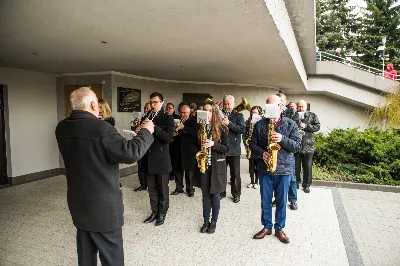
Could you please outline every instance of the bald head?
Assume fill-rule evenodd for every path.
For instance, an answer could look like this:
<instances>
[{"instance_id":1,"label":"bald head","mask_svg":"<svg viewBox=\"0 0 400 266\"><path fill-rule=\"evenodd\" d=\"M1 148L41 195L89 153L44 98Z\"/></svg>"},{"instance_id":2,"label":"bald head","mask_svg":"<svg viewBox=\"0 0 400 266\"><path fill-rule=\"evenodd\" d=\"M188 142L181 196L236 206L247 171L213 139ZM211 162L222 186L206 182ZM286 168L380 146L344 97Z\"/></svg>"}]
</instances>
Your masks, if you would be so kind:
<instances>
[{"instance_id":1,"label":"bald head","mask_svg":"<svg viewBox=\"0 0 400 266\"><path fill-rule=\"evenodd\" d=\"M96 94L88 87L82 87L72 92L70 96L71 106L73 110L79 110L86 111L91 113L97 117L99 116L99 111L98 100Z\"/></svg>"},{"instance_id":2,"label":"bald head","mask_svg":"<svg viewBox=\"0 0 400 266\"><path fill-rule=\"evenodd\" d=\"M272 95L268 97L266 101L267 104L281 104L282 101L280 97L276 95Z\"/></svg>"}]
</instances>

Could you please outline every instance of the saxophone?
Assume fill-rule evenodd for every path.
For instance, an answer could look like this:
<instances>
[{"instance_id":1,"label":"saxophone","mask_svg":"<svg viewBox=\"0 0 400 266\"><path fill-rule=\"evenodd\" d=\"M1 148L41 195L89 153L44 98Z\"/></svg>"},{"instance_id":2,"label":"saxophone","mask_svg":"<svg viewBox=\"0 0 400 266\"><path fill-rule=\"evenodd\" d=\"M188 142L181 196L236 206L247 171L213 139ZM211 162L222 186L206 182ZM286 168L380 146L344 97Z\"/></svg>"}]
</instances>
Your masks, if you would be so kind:
<instances>
[{"instance_id":1,"label":"saxophone","mask_svg":"<svg viewBox=\"0 0 400 266\"><path fill-rule=\"evenodd\" d=\"M195 154L197 155L195 156L198 163L198 167L200 170L200 172L204 174L206 172L208 165L208 159L209 149L205 147L203 147L203 145L207 139L207 125L204 123L200 123L200 126L198 134L199 138L199 142L201 146L201 150Z\"/></svg>"},{"instance_id":2,"label":"saxophone","mask_svg":"<svg viewBox=\"0 0 400 266\"><path fill-rule=\"evenodd\" d=\"M249 137L247 138L245 143L246 147L246 156L249 160L251 157L251 151L250 146L251 138L254 127L254 123L250 123L249 130Z\"/></svg>"},{"instance_id":3,"label":"saxophone","mask_svg":"<svg viewBox=\"0 0 400 266\"><path fill-rule=\"evenodd\" d=\"M268 171L272 173L276 172L277 164L277 158L278 152L281 148L279 144L273 142L272 138L272 134L275 133L275 124L274 126L275 119L271 118L268 127L268 152L270 155L269 159L267 161L263 161L266 163Z\"/></svg>"},{"instance_id":4,"label":"saxophone","mask_svg":"<svg viewBox=\"0 0 400 266\"><path fill-rule=\"evenodd\" d=\"M179 132L178 128L181 123L182 123L183 119L181 118L179 122L175 127L173 137L174 135L174 137L178 135L178 130Z\"/></svg>"}]
</instances>

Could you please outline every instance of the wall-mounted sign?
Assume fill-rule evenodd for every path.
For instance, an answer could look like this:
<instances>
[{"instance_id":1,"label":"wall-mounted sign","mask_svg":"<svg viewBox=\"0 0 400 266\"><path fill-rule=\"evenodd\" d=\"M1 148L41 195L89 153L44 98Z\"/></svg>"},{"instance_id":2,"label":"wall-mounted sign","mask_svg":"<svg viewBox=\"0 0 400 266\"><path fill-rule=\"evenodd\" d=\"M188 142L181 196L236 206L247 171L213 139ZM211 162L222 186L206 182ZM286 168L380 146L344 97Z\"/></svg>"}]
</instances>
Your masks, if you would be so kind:
<instances>
[{"instance_id":1,"label":"wall-mounted sign","mask_svg":"<svg viewBox=\"0 0 400 266\"><path fill-rule=\"evenodd\" d=\"M132 111L140 112L141 110L141 90L128 88L118 87L117 89L117 93L118 97L117 100L118 108L118 112L134 112Z\"/></svg>"}]
</instances>

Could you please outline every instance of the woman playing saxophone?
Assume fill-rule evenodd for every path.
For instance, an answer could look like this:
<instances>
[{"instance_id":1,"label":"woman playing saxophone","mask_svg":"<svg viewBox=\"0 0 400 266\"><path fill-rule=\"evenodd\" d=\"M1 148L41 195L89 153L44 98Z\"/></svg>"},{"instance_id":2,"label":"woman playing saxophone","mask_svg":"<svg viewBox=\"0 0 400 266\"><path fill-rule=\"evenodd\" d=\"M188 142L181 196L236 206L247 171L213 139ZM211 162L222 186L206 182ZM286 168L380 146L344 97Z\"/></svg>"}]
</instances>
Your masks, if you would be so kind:
<instances>
[{"instance_id":1,"label":"woman playing saxophone","mask_svg":"<svg viewBox=\"0 0 400 266\"><path fill-rule=\"evenodd\" d=\"M250 179L251 183L247 185L248 188L252 188L257 189L258 187L258 183L257 162L257 157L251 154L250 145L251 137L253 130L255 122L251 120L257 116L261 118L262 110L260 106L253 106L250 112L250 116L246 123L246 132L243 136L243 141L245 145L247 157L249 161L249 167Z\"/></svg>"},{"instance_id":2,"label":"woman playing saxophone","mask_svg":"<svg viewBox=\"0 0 400 266\"><path fill-rule=\"evenodd\" d=\"M219 114L217 105L209 103L204 104L204 111L208 111L208 124L204 123L200 123L199 134L200 150L196 157L200 168L196 168L194 175L194 185L201 188L203 196L203 213L204 223L200 230L201 233L207 233L211 234L215 232L220 206L220 193L226 190L226 154L228 151L228 128L223 124ZM212 216L210 215L212 211Z\"/></svg>"}]
</instances>

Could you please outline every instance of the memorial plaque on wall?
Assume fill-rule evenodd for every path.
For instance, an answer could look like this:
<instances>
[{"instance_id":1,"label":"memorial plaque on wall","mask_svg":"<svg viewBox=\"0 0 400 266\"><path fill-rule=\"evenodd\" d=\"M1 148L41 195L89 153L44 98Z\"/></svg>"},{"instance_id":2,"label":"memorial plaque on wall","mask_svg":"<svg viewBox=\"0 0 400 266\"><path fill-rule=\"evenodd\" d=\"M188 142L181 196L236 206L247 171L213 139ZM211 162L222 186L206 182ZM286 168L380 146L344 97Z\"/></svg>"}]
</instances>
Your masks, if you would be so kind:
<instances>
[{"instance_id":1,"label":"memorial plaque on wall","mask_svg":"<svg viewBox=\"0 0 400 266\"><path fill-rule=\"evenodd\" d=\"M118 87L117 89L118 101L117 99L118 108L118 112L134 112L132 111L140 112L141 110L141 90L137 89Z\"/></svg>"}]
</instances>

